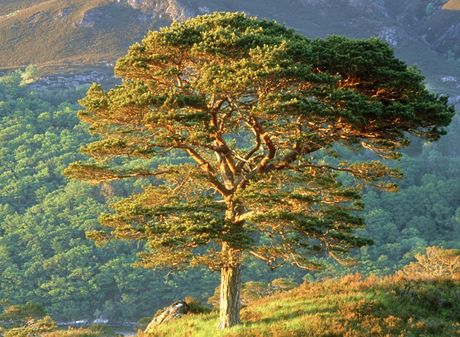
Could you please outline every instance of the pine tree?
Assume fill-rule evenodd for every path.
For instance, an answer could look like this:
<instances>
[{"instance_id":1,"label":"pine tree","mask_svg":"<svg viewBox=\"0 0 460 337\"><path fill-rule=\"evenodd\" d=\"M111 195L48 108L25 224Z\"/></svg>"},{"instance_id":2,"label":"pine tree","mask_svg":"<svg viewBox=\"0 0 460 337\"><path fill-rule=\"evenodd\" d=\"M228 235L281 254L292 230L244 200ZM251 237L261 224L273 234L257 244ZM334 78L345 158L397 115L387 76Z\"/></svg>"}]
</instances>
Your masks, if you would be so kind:
<instances>
[{"instance_id":1,"label":"pine tree","mask_svg":"<svg viewBox=\"0 0 460 337\"><path fill-rule=\"evenodd\" d=\"M68 176L96 183L127 178L150 178L150 187L112 205L115 212L101 216L101 221L109 230L92 234L99 240L117 238L147 241L149 249L140 258L145 267L182 267L204 265L221 272L220 305L220 329L239 323L240 274L243 257L252 255L275 267L284 262L308 269L320 268L317 257L330 256L344 263L348 262L347 252L370 242L357 236L355 231L365 225L357 213L362 207L359 190L365 183L392 191L395 187L393 180L400 174L380 161L347 162L340 158L341 149L372 151L382 158L397 158L400 147L407 145L409 133L434 141L443 134L454 113L446 98L426 92L421 74L394 57L392 50L378 39L354 40L336 36L323 40L311 40L276 23L248 17L240 13L216 13L195 18L148 34L142 42L131 46L126 56L118 60L115 71L123 83L106 92L95 83L80 102L84 109L78 115L100 139L82 149L94 161L73 163L66 171Z\"/></svg>"}]
</instances>

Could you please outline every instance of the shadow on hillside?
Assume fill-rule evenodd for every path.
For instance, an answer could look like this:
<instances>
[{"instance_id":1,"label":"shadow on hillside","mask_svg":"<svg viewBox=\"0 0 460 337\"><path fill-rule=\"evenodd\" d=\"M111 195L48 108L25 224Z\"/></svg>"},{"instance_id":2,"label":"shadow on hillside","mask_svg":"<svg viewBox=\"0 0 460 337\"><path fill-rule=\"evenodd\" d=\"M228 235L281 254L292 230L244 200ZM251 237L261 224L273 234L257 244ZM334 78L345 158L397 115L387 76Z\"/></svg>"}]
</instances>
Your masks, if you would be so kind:
<instances>
[{"instance_id":1,"label":"shadow on hillside","mask_svg":"<svg viewBox=\"0 0 460 337\"><path fill-rule=\"evenodd\" d=\"M258 305L255 311L249 310L243 314L243 318L247 321L246 325L249 329L246 336L260 336L256 330L266 326L271 328L269 336L299 336L306 333L310 336L386 336L460 336L460 282L452 280L409 280L395 276L382 279L370 279L364 280L353 278L339 280L303 286L297 292L279 300L279 305L271 306L272 312L257 311ZM288 305L290 298L305 298L305 302L297 307ZM318 311L306 302L314 301L322 308ZM281 332L291 325L290 331ZM285 307L281 302L286 302Z\"/></svg>"},{"instance_id":2,"label":"shadow on hillside","mask_svg":"<svg viewBox=\"0 0 460 337\"><path fill-rule=\"evenodd\" d=\"M331 316L337 311L337 307L331 306L332 307L324 308L319 310L311 309L305 310L301 309L289 312L290 313L275 314L274 316L265 318L261 318L252 322L247 322L249 327L262 324L275 325L278 323L289 321L298 318L305 316L313 315L317 315L326 317ZM250 315L244 315L243 318L250 318Z\"/></svg>"}]
</instances>

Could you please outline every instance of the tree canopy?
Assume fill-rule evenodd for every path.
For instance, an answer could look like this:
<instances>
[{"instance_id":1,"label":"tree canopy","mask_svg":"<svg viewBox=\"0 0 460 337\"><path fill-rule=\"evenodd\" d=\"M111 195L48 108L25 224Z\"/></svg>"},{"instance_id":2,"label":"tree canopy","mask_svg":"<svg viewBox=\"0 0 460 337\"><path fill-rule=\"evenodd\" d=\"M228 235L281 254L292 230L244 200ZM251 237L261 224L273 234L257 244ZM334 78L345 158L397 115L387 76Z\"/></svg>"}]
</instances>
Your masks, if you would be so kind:
<instances>
[{"instance_id":1,"label":"tree canopy","mask_svg":"<svg viewBox=\"0 0 460 337\"><path fill-rule=\"evenodd\" d=\"M316 257L329 255L340 261L346 261L346 252L370 242L355 235L355 230L365 225L356 212L362 208L359 191L364 183L392 191L395 187L392 179L401 175L378 160L347 162L340 159L340 148L371 151L383 158L396 158L401 147L408 144L408 135L413 134L434 141L444 132L454 113L446 98L428 92L418 71L395 58L391 49L378 39L355 40L334 36L324 40L311 40L276 23L248 17L239 13L216 13L195 18L148 34L141 43L134 44L116 64L115 71L123 80L120 85L106 92L95 83L80 102L84 109L78 115L100 139L81 149L94 161L74 163L66 171L69 176L97 183L131 177L151 177L152 186L112 205L115 212L101 216L101 222L111 230L92 234L97 239L123 238L148 241L151 250L143 254L141 263L149 267L199 265L221 270L221 327L231 326L239 321L239 278L242 252L246 251L274 266L284 261L306 268L318 268ZM183 156L180 160L168 160L169 155L179 153Z\"/></svg>"}]
</instances>

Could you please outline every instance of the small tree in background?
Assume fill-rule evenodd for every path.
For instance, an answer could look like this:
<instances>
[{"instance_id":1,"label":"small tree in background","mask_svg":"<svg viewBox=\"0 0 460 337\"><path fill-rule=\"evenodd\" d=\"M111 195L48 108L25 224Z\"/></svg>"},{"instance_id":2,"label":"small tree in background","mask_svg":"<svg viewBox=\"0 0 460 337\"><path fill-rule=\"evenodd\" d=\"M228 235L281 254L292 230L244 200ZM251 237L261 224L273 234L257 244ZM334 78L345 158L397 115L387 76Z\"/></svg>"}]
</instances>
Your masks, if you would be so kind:
<instances>
[{"instance_id":1,"label":"small tree in background","mask_svg":"<svg viewBox=\"0 0 460 337\"><path fill-rule=\"evenodd\" d=\"M43 309L37 305L29 302L23 305L16 305L2 304L3 310L0 310L0 336L11 337L20 337L39 336L44 333L53 331L57 329L56 321L55 323L50 316L47 316Z\"/></svg>"},{"instance_id":2,"label":"small tree in background","mask_svg":"<svg viewBox=\"0 0 460 337\"><path fill-rule=\"evenodd\" d=\"M415 261L411 263L402 269L402 273L406 278L418 280L443 279L455 279L460 280L460 250L452 249L446 249L439 247L433 246L431 247L427 247L424 253L415 255Z\"/></svg>"},{"instance_id":3,"label":"small tree in background","mask_svg":"<svg viewBox=\"0 0 460 337\"><path fill-rule=\"evenodd\" d=\"M22 73L21 71L21 85L26 85L35 82L39 77L39 72L36 66L34 65L28 65Z\"/></svg>"},{"instance_id":4,"label":"small tree in background","mask_svg":"<svg viewBox=\"0 0 460 337\"><path fill-rule=\"evenodd\" d=\"M221 272L220 301L220 329L239 323L241 265L245 252L276 266L284 261L302 268L314 269L319 267L314 258L329 255L337 260L347 262L346 252L369 242L354 235L364 222L355 214L362 206L358 190L364 182L391 191L396 186L387 179L400 175L380 161L352 163L329 158L336 155L336 146L370 150L385 158L397 158L397 150L408 143L406 135L410 133L432 140L438 139L454 114L446 99L426 92L421 74L395 58L391 49L378 39L354 40L338 37L312 41L274 22L262 21L237 13L219 13L198 17L148 34L142 42L134 44L116 64L115 71L123 83L107 92L94 83L80 103L84 108L78 115L101 140L84 147L82 151L94 158L93 162L72 164L66 171L68 176L96 183L127 178L152 178L150 187L113 205L114 213L101 216L101 223L111 230L93 233L98 240L117 238L147 241L149 250L141 255L141 263L147 267L180 267L204 265Z\"/></svg>"}]
</instances>

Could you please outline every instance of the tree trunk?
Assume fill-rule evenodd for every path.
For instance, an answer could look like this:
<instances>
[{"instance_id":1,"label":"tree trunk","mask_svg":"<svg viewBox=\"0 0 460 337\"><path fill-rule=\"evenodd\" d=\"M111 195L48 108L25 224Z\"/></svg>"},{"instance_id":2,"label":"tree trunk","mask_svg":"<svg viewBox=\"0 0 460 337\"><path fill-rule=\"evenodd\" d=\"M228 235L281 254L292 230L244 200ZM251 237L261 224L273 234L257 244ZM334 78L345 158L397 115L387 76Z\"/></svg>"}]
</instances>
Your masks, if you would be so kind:
<instances>
[{"instance_id":1,"label":"tree trunk","mask_svg":"<svg viewBox=\"0 0 460 337\"><path fill-rule=\"evenodd\" d=\"M242 253L238 250L232 249L227 243L223 243L222 248L222 256L226 263L221 269L220 301L220 319L218 327L224 329L240 323L240 290L241 286L240 282L241 264L240 258Z\"/></svg>"}]
</instances>

